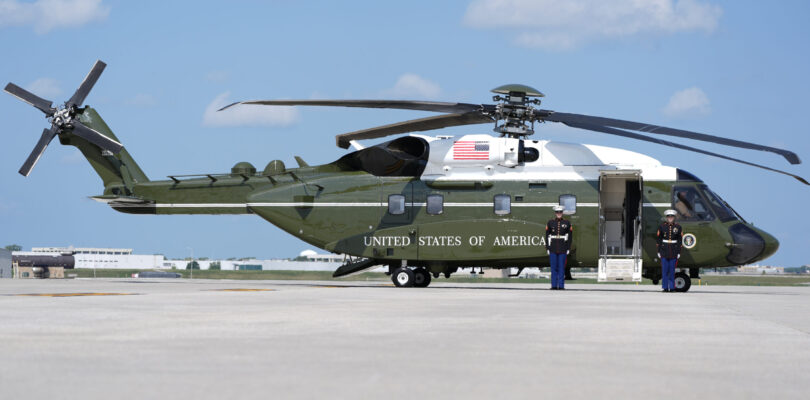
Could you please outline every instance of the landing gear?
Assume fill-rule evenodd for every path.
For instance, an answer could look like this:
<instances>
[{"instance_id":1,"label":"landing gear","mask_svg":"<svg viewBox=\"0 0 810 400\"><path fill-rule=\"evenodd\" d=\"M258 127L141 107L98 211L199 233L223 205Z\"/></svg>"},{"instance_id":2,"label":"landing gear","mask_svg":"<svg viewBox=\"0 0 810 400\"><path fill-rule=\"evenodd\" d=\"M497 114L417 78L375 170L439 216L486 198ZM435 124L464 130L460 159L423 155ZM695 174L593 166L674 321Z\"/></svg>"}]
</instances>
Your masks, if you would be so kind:
<instances>
[{"instance_id":1,"label":"landing gear","mask_svg":"<svg viewBox=\"0 0 810 400\"><path fill-rule=\"evenodd\" d=\"M688 274L683 272L679 272L675 274L674 283L676 293L677 292L686 292L690 289L691 285L691 279Z\"/></svg>"},{"instance_id":2,"label":"landing gear","mask_svg":"<svg viewBox=\"0 0 810 400\"><path fill-rule=\"evenodd\" d=\"M418 268L413 271L414 273L414 282L413 287L426 287L430 284L431 280L431 275L426 269L422 268Z\"/></svg>"},{"instance_id":3,"label":"landing gear","mask_svg":"<svg viewBox=\"0 0 810 400\"><path fill-rule=\"evenodd\" d=\"M391 273L392 281L397 287L427 287L432 280L431 275L425 268L417 268L413 269L408 267L398 267Z\"/></svg>"},{"instance_id":4,"label":"landing gear","mask_svg":"<svg viewBox=\"0 0 810 400\"><path fill-rule=\"evenodd\" d=\"M414 271L409 268L405 267L399 267L394 270L392 274L392 280L396 287L410 287L414 285L415 277Z\"/></svg>"}]
</instances>

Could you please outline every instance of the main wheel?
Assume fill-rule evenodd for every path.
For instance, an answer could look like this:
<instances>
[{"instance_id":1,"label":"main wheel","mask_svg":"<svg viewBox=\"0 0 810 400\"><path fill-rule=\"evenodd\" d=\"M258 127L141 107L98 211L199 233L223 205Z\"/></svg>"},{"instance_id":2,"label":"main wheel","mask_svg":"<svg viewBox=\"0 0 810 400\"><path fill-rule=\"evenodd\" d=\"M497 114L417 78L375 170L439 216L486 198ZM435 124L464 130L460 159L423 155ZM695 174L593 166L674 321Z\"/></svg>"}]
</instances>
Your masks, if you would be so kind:
<instances>
[{"instance_id":1,"label":"main wheel","mask_svg":"<svg viewBox=\"0 0 810 400\"><path fill-rule=\"evenodd\" d=\"M392 280L396 287L410 287L414 285L414 272L410 268L404 267L406 268L398 267L392 274Z\"/></svg>"},{"instance_id":2,"label":"main wheel","mask_svg":"<svg viewBox=\"0 0 810 400\"><path fill-rule=\"evenodd\" d=\"M675 274L674 281L675 291L680 292L686 292L690 289L691 285L691 278L686 273L680 272Z\"/></svg>"},{"instance_id":3,"label":"main wheel","mask_svg":"<svg viewBox=\"0 0 810 400\"><path fill-rule=\"evenodd\" d=\"M414 281L413 286L418 287L426 287L430 284L431 280L431 275L426 269L422 268L417 268L414 272Z\"/></svg>"}]
</instances>

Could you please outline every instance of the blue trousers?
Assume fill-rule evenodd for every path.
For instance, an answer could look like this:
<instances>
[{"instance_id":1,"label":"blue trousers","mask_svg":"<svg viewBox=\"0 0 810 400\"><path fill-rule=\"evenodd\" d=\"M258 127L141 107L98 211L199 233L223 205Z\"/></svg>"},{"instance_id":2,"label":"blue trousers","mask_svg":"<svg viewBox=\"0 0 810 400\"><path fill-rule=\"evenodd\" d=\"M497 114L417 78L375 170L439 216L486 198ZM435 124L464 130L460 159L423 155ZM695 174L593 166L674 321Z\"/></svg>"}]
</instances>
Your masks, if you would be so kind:
<instances>
[{"instance_id":1,"label":"blue trousers","mask_svg":"<svg viewBox=\"0 0 810 400\"><path fill-rule=\"evenodd\" d=\"M674 290L674 279L675 269L678 259L676 258L661 258L662 270L662 289Z\"/></svg>"},{"instance_id":2,"label":"blue trousers","mask_svg":"<svg viewBox=\"0 0 810 400\"><path fill-rule=\"evenodd\" d=\"M557 253L551 252L549 255L550 260L551 272L551 288L564 288L565 272L565 267L566 263L567 255L566 253Z\"/></svg>"}]
</instances>

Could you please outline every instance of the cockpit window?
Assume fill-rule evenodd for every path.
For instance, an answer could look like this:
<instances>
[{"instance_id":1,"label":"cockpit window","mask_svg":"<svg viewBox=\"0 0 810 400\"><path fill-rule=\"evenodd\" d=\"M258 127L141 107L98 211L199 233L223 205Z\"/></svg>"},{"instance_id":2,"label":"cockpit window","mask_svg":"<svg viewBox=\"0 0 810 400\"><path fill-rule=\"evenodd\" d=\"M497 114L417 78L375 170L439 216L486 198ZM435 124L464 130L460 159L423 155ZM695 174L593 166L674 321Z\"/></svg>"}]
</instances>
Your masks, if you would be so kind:
<instances>
[{"instance_id":1,"label":"cockpit window","mask_svg":"<svg viewBox=\"0 0 810 400\"><path fill-rule=\"evenodd\" d=\"M677 211L679 220L686 221L710 221L714 219L714 216L711 212L698 192L696 188L692 187L675 187L673 191L673 201L672 199L673 208Z\"/></svg>"},{"instance_id":2,"label":"cockpit window","mask_svg":"<svg viewBox=\"0 0 810 400\"><path fill-rule=\"evenodd\" d=\"M736 219L735 214L718 195L713 192L705 185L701 185L700 188L703 192L708 201L709 204L714 211L718 218L723 222L725 222Z\"/></svg>"}]
</instances>

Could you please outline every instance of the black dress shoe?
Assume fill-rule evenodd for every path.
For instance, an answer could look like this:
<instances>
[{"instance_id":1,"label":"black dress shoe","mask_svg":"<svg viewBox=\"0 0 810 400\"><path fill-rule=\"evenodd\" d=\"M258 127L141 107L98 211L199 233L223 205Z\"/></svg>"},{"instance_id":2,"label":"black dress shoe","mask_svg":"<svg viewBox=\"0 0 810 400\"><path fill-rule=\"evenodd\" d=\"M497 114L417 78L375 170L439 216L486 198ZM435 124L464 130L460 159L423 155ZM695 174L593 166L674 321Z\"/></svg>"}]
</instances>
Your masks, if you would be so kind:
<instances>
[{"instance_id":1,"label":"black dress shoe","mask_svg":"<svg viewBox=\"0 0 810 400\"><path fill-rule=\"evenodd\" d=\"M663 289L662 292L669 292L669 290L667 289Z\"/></svg>"}]
</instances>

